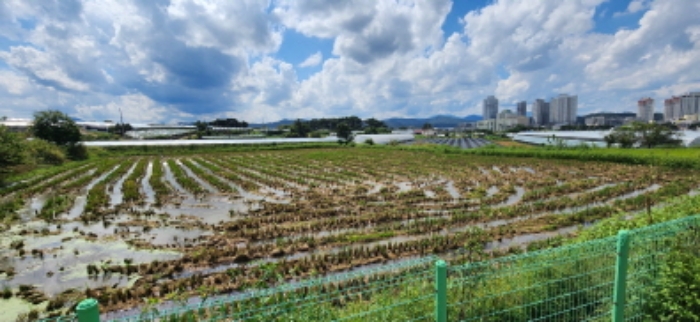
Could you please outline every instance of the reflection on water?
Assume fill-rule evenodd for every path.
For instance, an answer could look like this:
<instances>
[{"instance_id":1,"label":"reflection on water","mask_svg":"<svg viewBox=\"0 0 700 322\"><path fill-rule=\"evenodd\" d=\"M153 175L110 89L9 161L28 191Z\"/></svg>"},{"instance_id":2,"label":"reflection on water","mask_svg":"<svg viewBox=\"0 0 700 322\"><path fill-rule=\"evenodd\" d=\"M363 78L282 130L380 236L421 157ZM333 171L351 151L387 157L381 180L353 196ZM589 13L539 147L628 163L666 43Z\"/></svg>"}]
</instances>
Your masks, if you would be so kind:
<instances>
[{"instance_id":1,"label":"reflection on water","mask_svg":"<svg viewBox=\"0 0 700 322\"><path fill-rule=\"evenodd\" d=\"M26 250L41 250L44 256L34 255L29 251L23 256L19 256L18 252L10 249L10 243L18 238L13 234L4 233L0 238L2 266L13 266L17 274L10 279L0 278L2 282L14 287L24 284L35 285L41 291L50 296L55 295L72 288L82 289L87 286L92 288L116 284L124 287L129 281L128 277L118 274L97 278L89 278L87 274L87 264L99 264L108 258L113 264L123 263L125 259L132 259L135 264L150 262L154 260L172 260L180 258L181 254L173 252L138 250L130 247L123 241L88 241L74 231L67 231L55 235L43 236L33 236L24 240ZM15 227L12 232L17 232Z\"/></svg>"}]
</instances>

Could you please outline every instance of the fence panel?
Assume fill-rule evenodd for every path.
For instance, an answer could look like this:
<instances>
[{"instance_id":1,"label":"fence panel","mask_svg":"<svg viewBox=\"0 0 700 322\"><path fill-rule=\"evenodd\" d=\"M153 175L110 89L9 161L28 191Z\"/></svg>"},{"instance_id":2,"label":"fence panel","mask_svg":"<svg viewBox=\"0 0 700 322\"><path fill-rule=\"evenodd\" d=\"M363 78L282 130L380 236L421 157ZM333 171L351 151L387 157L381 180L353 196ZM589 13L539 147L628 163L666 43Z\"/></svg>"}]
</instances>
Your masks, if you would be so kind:
<instances>
[{"instance_id":1,"label":"fence panel","mask_svg":"<svg viewBox=\"0 0 700 322\"><path fill-rule=\"evenodd\" d=\"M576 321L609 320L611 307L616 255L616 237L611 237L590 242L548 250L500 258L485 262L456 266L449 268L448 291L448 319L463 321Z\"/></svg>"},{"instance_id":2,"label":"fence panel","mask_svg":"<svg viewBox=\"0 0 700 322\"><path fill-rule=\"evenodd\" d=\"M655 291L661 276L661 269L665 265L669 255L675 249L681 249L688 246L697 246L700 241L700 217L695 216L667 222L630 231L630 245L629 266L627 276L627 296L625 310L625 321L646 321L650 319L644 315L651 296Z\"/></svg>"}]
</instances>

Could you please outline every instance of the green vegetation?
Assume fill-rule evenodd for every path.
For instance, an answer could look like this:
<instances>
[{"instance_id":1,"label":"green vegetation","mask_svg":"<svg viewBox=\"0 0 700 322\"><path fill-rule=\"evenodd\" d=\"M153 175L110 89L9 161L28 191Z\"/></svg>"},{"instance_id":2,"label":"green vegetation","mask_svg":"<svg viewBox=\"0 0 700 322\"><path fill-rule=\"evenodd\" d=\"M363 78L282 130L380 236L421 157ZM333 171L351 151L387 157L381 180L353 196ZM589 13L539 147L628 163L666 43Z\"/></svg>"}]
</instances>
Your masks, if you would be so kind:
<instances>
[{"instance_id":1,"label":"green vegetation","mask_svg":"<svg viewBox=\"0 0 700 322\"><path fill-rule=\"evenodd\" d=\"M347 144L351 143L354 139L351 129L346 123L340 123L337 128L337 136L339 140L339 143L347 145Z\"/></svg>"},{"instance_id":2,"label":"green vegetation","mask_svg":"<svg viewBox=\"0 0 700 322\"><path fill-rule=\"evenodd\" d=\"M613 132L604 138L608 147L617 143L623 148L630 148L636 145L643 147L650 148L657 146L678 146L680 142L675 131L669 125L652 123L633 122L632 124L616 128Z\"/></svg>"}]
</instances>

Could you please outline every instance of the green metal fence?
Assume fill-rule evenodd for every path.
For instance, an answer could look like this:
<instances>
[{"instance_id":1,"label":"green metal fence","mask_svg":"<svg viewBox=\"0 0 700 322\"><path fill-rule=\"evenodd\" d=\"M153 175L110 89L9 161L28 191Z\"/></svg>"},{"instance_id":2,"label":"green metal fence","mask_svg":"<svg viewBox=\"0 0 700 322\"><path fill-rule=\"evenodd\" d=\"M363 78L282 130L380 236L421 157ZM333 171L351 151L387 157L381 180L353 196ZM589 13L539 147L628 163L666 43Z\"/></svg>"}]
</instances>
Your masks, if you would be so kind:
<instances>
[{"instance_id":1,"label":"green metal fence","mask_svg":"<svg viewBox=\"0 0 700 322\"><path fill-rule=\"evenodd\" d=\"M394 264L295 283L278 288L248 292L195 305L146 310L141 315L112 321L316 321L608 321L645 321L644 307L655 287L668 254L679 245L693 245L700 240L700 216L694 216L629 231L621 231L617 236L546 250L498 258L489 261L452 266L436 257L405 260ZM78 312L78 320L82 322L97 322L96 314L92 313Z\"/></svg>"}]
</instances>

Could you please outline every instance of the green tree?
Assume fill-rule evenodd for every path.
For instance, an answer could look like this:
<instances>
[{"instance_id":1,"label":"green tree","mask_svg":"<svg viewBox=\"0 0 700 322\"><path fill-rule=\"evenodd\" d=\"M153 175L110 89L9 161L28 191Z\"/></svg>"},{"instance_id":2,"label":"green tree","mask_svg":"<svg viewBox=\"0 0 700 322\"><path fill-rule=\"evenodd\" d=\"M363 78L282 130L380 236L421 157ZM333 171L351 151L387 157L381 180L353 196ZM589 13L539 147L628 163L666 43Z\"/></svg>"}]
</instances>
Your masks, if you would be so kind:
<instances>
[{"instance_id":1,"label":"green tree","mask_svg":"<svg viewBox=\"0 0 700 322\"><path fill-rule=\"evenodd\" d=\"M370 118L366 120L365 121L366 126L364 129L364 133L367 134L372 134L389 133L390 131L386 124L382 121L380 121L374 118Z\"/></svg>"},{"instance_id":2,"label":"green tree","mask_svg":"<svg viewBox=\"0 0 700 322\"><path fill-rule=\"evenodd\" d=\"M81 144L82 136L79 127L72 119L62 112L55 110L47 110L34 113L34 122L31 131L36 138L45 140L53 143L66 149L67 153L70 158L75 160L86 159L88 156L86 147Z\"/></svg>"},{"instance_id":3,"label":"green tree","mask_svg":"<svg viewBox=\"0 0 700 322\"><path fill-rule=\"evenodd\" d=\"M306 138L309 134L312 131L307 123L308 122L304 122L299 119L298 119L291 125L290 130L289 137Z\"/></svg>"},{"instance_id":4,"label":"green tree","mask_svg":"<svg viewBox=\"0 0 700 322\"><path fill-rule=\"evenodd\" d=\"M672 146L679 145L681 141L676 134L671 128L661 124L651 123L634 123L633 127L639 135L639 141L640 145L649 148L660 145L670 145Z\"/></svg>"},{"instance_id":5,"label":"green tree","mask_svg":"<svg viewBox=\"0 0 700 322\"><path fill-rule=\"evenodd\" d=\"M81 135L80 130L76 123L65 114L56 110L47 110L34 113L34 123L31 129L33 135L37 138L52 142L60 146L71 144L78 144L81 140Z\"/></svg>"},{"instance_id":6,"label":"green tree","mask_svg":"<svg viewBox=\"0 0 700 322\"><path fill-rule=\"evenodd\" d=\"M676 146L682 143L675 131L669 126L662 124L651 123L633 122L631 124L617 128L611 133L604 137L604 139L608 147L617 142L623 148L630 148L637 144L644 147L651 148L660 145Z\"/></svg>"},{"instance_id":7,"label":"green tree","mask_svg":"<svg viewBox=\"0 0 700 322\"><path fill-rule=\"evenodd\" d=\"M429 123L425 123L422 127L423 130L428 130L433 129L433 125Z\"/></svg>"},{"instance_id":8,"label":"green tree","mask_svg":"<svg viewBox=\"0 0 700 322\"><path fill-rule=\"evenodd\" d=\"M11 173L11 168L18 165L24 164L28 158L24 144L24 141L17 134L10 131L3 125L0 125L0 185L4 180L5 177Z\"/></svg>"},{"instance_id":9,"label":"green tree","mask_svg":"<svg viewBox=\"0 0 700 322\"><path fill-rule=\"evenodd\" d=\"M338 142L341 144L348 144L354 140L354 137L351 129L345 122L341 123L337 126L337 137L339 138Z\"/></svg>"}]
</instances>

